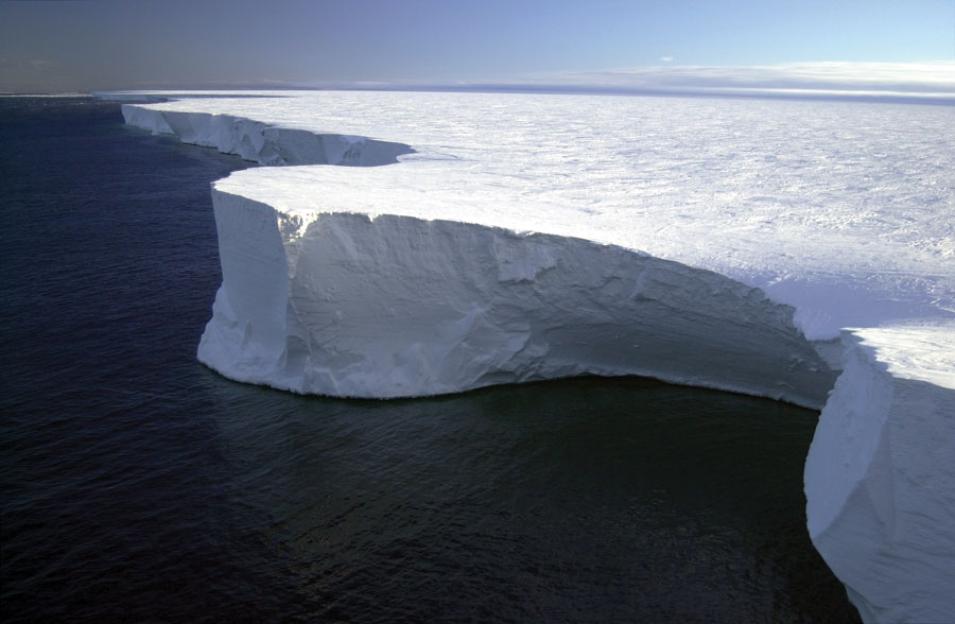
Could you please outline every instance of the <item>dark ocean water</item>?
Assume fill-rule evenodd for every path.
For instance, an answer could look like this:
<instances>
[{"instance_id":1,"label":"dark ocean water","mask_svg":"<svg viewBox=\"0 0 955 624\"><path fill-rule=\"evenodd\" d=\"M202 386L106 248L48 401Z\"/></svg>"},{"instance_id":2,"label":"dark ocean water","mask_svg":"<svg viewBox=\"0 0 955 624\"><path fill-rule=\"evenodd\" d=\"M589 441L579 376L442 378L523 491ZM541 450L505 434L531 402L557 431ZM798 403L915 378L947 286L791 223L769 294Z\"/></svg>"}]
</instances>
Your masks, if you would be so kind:
<instances>
[{"instance_id":1,"label":"dark ocean water","mask_svg":"<svg viewBox=\"0 0 955 624\"><path fill-rule=\"evenodd\" d=\"M2 589L0 617L4 622L52 621L119 622L856 622L843 590L813 550L805 530L801 472L817 414L774 402L635 379L586 379L497 388L431 400L376 402L304 398L227 381L196 362L194 352L220 278L208 182L248 165L229 157L125 128L116 105L81 99L0 99L0 338L0 485L2 492Z\"/></svg>"}]
</instances>

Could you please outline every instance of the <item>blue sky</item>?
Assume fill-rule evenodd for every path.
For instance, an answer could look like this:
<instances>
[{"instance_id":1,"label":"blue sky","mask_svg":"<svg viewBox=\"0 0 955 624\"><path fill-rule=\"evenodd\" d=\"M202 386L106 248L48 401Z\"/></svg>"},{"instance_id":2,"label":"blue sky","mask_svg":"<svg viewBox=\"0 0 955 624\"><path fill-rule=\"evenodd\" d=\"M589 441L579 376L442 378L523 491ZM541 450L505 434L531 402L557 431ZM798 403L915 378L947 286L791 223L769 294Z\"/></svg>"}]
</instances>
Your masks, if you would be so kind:
<instances>
[{"instance_id":1,"label":"blue sky","mask_svg":"<svg viewBox=\"0 0 955 624\"><path fill-rule=\"evenodd\" d=\"M955 0L718 1L700 2L457 0L243 1L151 1L28 2L0 0L0 91L46 91L121 88L157 88L298 85L368 81L392 83L518 82L565 74L600 77L600 71L655 66L760 66L824 61L891 62L955 61Z\"/></svg>"}]
</instances>

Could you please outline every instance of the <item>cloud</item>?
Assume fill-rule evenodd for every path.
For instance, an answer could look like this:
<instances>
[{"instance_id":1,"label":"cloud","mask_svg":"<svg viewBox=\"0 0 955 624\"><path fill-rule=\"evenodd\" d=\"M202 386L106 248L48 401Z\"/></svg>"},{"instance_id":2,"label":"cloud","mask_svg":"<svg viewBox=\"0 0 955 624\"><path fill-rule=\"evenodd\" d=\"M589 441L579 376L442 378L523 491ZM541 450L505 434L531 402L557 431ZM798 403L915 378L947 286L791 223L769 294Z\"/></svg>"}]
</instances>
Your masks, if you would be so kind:
<instances>
[{"instance_id":1,"label":"cloud","mask_svg":"<svg viewBox=\"0 0 955 624\"><path fill-rule=\"evenodd\" d=\"M643 90L728 91L827 91L858 93L898 93L910 95L934 95L955 96L955 61L911 63L841 62L814 62L749 66L685 66L668 64L670 57L660 57L665 66L554 74L532 78L531 84L549 84L557 86Z\"/></svg>"},{"instance_id":2,"label":"cloud","mask_svg":"<svg viewBox=\"0 0 955 624\"><path fill-rule=\"evenodd\" d=\"M673 62L674 58L671 56L661 56L659 59L660 61L665 63L669 63Z\"/></svg>"}]
</instances>

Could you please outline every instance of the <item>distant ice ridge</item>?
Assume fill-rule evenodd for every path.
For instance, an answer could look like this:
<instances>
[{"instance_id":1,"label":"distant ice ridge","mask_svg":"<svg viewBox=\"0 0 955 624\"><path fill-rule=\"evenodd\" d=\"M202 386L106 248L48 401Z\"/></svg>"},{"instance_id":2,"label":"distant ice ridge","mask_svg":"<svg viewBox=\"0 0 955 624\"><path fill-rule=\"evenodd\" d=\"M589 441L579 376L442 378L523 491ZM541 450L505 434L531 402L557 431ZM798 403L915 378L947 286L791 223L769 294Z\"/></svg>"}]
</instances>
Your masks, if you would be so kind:
<instances>
[{"instance_id":1,"label":"distant ice ridge","mask_svg":"<svg viewBox=\"0 0 955 624\"><path fill-rule=\"evenodd\" d=\"M131 104L123 104L122 111L126 123L160 134L174 135L186 143L215 148L220 152L237 155L244 159L267 165L289 165L324 164L370 166L396 163L398 156L413 152L407 145L339 134L319 134L306 130L273 126L252 120L226 115L174 111L158 112Z\"/></svg>"},{"instance_id":2,"label":"distant ice ridge","mask_svg":"<svg viewBox=\"0 0 955 624\"><path fill-rule=\"evenodd\" d=\"M955 108L857 104L464 94L316 93L269 100L216 98L127 107L129 122L261 162L344 162L335 148L288 151L263 139L270 126L293 127L325 138L325 128L416 149L393 167L290 167L247 170L215 183L213 192L224 280L199 350L201 359L230 377L300 391L356 396L406 396L580 373L643 374L677 382L743 391L819 406L833 380L799 331L815 340L843 334L845 370L824 410L805 471L810 536L868 622L931 621L955 610L952 582L955 538L951 499L955 443L951 372L955 332ZM161 125L170 113L205 113Z\"/></svg>"}]
</instances>

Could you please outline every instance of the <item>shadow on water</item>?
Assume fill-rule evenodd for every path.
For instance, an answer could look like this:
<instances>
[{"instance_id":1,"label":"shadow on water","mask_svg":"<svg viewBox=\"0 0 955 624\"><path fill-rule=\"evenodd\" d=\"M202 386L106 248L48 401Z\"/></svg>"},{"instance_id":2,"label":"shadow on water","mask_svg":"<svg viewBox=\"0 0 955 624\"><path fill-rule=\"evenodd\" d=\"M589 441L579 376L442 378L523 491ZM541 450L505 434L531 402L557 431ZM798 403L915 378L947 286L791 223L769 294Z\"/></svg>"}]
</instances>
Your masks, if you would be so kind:
<instances>
[{"instance_id":1,"label":"shadow on water","mask_svg":"<svg viewBox=\"0 0 955 624\"><path fill-rule=\"evenodd\" d=\"M301 600L332 620L388 613L388 619L496 618L518 621L853 621L842 590L813 551L804 527L802 466L817 414L777 402L669 385L645 379L578 379L487 389L446 398L382 402L293 397L224 382L210 372L207 389L219 404L217 423L230 460L270 469L255 498L274 544L281 544Z\"/></svg>"},{"instance_id":2,"label":"shadow on water","mask_svg":"<svg viewBox=\"0 0 955 624\"><path fill-rule=\"evenodd\" d=\"M388 402L307 398L229 382L198 364L193 356L219 277L208 184L244 163L123 128L116 105L72 101L0 103L0 232L0 270L5 290L0 312L5 357L0 362L0 486L2 490L2 620L7 621L528 621L831 622L856 621L844 592L812 548L805 530L801 472L817 414L775 402L636 379L580 379L486 389L452 397Z\"/></svg>"}]
</instances>

